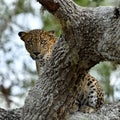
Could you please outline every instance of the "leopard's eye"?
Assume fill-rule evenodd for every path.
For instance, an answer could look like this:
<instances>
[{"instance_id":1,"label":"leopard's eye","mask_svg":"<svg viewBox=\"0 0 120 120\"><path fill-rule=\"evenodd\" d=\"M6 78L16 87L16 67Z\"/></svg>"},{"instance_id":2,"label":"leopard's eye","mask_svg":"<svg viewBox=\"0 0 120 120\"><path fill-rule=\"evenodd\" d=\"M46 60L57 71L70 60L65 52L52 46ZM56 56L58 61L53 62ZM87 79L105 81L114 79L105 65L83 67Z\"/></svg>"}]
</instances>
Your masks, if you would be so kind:
<instances>
[{"instance_id":1,"label":"leopard's eye","mask_svg":"<svg viewBox=\"0 0 120 120\"><path fill-rule=\"evenodd\" d=\"M31 40L28 40L27 43L28 45L32 45L32 44Z\"/></svg>"}]
</instances>

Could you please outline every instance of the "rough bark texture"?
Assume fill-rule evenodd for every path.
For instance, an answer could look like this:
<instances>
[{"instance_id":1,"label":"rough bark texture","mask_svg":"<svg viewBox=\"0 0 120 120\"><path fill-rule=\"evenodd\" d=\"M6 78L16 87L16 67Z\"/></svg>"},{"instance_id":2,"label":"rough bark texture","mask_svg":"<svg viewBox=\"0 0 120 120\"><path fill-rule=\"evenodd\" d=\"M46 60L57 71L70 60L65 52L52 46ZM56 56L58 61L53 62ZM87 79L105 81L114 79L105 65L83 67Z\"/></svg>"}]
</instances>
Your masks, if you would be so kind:
<instances>
[{"instance_id":1,"label":"rough bark texture","mask_svg":"<svg viewBox=\"0 0 120 120\"><path fill-rule=\"evenodd\" d=\"M5 110L1 108L0 109L0 120L20 120L22 115L22 108L11 110Z\"/></svg>"},{"instance_id":2,"label":"rough bark texture","mask_svg":"<svg viewBox=\"0 0 120 120\"><path fill-rule=\"evenodd\" d=\"M95 113L90 113L92 114L86 113L81 113L77 112L73 114L71 114L69 120L120 120L120 102L117 102L113 104L107 104L102 107L101 110ZM3 109L0 108L0 120L21 120L22 114L22 108L18 109L10 110L12 111L7 111ZM35 120L40 120L38 119L37 119Z\"/></svg>"},{"instance_id":3,"label":"rough bark texture","mask_svg":"<svg viewBox=\"0 0 120 120\"><path fill-rule=\"evenodd\" d=\"M78 113L80 112L73 114L75 115L71 115L69 120L120 120L120 102L112 104L107 104L102 107L102 109L95 113L90 114L86 113L87 114L82 113Z\"/></svg>"},{"instance_id":4,"label":"rough bark texture","mask_svg":"<svg viewBox=\"0 0 120 120\"><path fill-rule=\"evenodd\" d=\"M21 119L28 120L62 120L69 119L69 113L73 106L75 100L80 90L79 86L80 86L82 80L89 69L101 61L107 60L110 61L114 61L120 63L120 22L120 12L118 8L112 7L107 7L86 8L76 5L73 1L69 0L37 0L56 17L59 19L63 30L63 33L55 45L52 55L50 59L45 66L44 71L39 80L37 81L35 86L30 90L25 102L25 104L23 108L22 117ZM83 114L76 113L76 120L80 119ZM88 113L82 116L85 116L87 120ZM52 7L48 4L55 5ZM96 114L96 118L98 117ZM110 111L105 111L108 112Z\"/></svg>"}]
</instances>

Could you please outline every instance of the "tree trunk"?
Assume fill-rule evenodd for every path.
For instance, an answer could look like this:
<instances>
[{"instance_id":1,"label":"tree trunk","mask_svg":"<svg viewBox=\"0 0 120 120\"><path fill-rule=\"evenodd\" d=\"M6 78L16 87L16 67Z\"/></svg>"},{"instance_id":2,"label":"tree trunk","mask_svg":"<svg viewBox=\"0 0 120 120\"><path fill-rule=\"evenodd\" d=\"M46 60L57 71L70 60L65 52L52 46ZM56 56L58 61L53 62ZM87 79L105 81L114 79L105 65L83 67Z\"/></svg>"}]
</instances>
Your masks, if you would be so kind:
<instances>
[{"instance_id":1,"label":"tree trunk","mask_svg":"<svg viewBox=\"0 0 120 120\"><path fill-rule=\"evenodd\" d=\"M62 120L69 119L70 115L69 114L77 97L77 96L80 91L80 87L81 82L88 71L92 67L98 63L105 60L110 61L114 61L120 63L120 22L120 9L113 7L103 7L89 8L81 7L77 5L71 0L37 0L60 21L62 28L63 32L55 45L52 55L50 59L46 64L43 72L39 79L36 83L34 87L30 90L28 95L25 101L25 106L24 104L22 115L22 119L27 120Z\"/></svg>"}]
</instances>

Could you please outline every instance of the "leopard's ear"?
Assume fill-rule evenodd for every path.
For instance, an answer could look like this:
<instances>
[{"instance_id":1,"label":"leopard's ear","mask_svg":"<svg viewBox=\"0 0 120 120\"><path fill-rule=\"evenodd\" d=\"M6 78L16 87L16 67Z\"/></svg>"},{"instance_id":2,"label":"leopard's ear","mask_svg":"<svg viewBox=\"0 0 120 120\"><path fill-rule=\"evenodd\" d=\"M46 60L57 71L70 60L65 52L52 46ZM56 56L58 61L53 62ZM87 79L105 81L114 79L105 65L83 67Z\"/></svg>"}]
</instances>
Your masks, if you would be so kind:
<instances>
[{"instance_id":1,"label":"leopard's ear","mask_svg":"<svg viewBox=\"0 0 120 120\"><path fill-rule=\"evenodd\" d=\"M18 33L19 37L22 39L27 33L23 31L22 31Z\"/></svg>"},{"instance_id":2,"label":"leopard's ear","mask_svg":"<svg viewBox=\"0 0 120 120\"><path fill-rule=\"evenodd\" d=\"M47 32L50 33L48 34L55 35L55 31L53 30L51 30Z\"/></svg>"}]
</instances>

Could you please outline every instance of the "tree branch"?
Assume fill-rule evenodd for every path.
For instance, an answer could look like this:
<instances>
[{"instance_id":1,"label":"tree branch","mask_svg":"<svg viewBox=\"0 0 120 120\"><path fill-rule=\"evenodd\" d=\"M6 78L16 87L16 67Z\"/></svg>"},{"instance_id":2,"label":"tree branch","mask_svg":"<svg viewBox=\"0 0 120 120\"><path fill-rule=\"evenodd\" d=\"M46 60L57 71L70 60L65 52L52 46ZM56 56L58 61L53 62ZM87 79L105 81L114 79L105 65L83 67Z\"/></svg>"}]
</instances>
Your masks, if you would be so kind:
<instances>
[{"instance_id":1,"label":"tree branch","mask_svg":"<svg viewBox=\"0 0 120 120\"><path fill-rule=\"evenodd\" d=\"M0 120L20 120L22 115L22 108L11 110L5 110L1 108L0 109Z\"/></svg>"},{"instance_id":2,"label":"tree branch","mask_svg":"<svg viewBox=\"0 0 120 120\"><path fill-rule=\"evenodd\" d=\"M69 120L83 120L81 119L89 120L119 120L120 118L120 102L116 102L112 104L107 104L102 107L102 109L95 113L90 114L88 113L83 113L77 112L73 114L71 114ZM22 108L18 109L16 109L8 111L0 108L0 120L21 120L22 116ZM36 120L38 120L37 118Z\"/></svg>"},{"instance_id":3,"label":"tree branch","mask_svg":"<svg viewBox=\"0 0 120 120\"><path fill-rule=\"evenodd\" d=\"M95 113L89 114L90 113L83 114L85 113L80 113L78 112L72 115L71 115L69 120L119 120L120 118L120 102L118 102L111 104L107 104L103 106L101 110Z\"/></svg>"},{"instance_id":4,"label":"tree branch","mask_svg":"<svg viewBox=\"0 0 120 120\"><path fill-rule=\"evenodd\" d=\"M120 16L116 14L119 10L115 13L116 7L105 7L87 8L83 8L78 6L70 0L46 0L48 1L42 0L37 0L42 4L59 19L63 30L63 34L60 38L56 44L52 55L50 59L46 65L43 73L40 77L35 86L30 90L28 95L26 99L23 114L23 118L26 120L54 120L52 119L59 120L65 120L68 114L72 108L75 101L80 90L80 86L81 82L86 74L90 68L101 61L107 60L112 61L120 62L120 33L119 35L120 29ZM51 7L52 3L54 7Z\"/></svg>"},{"instance_id":5,"label":"tree branch","mask_svg":"<svg viewBox=\"0 0 120 120\"><path fill-rule=\"evenodd\" d=\"M43 5L49 12L53 13L59 8L59 4L55 2L53 1L55 0L46 0L48 1L44 0L36 0Z\"/></svg>"}]
</instances>

